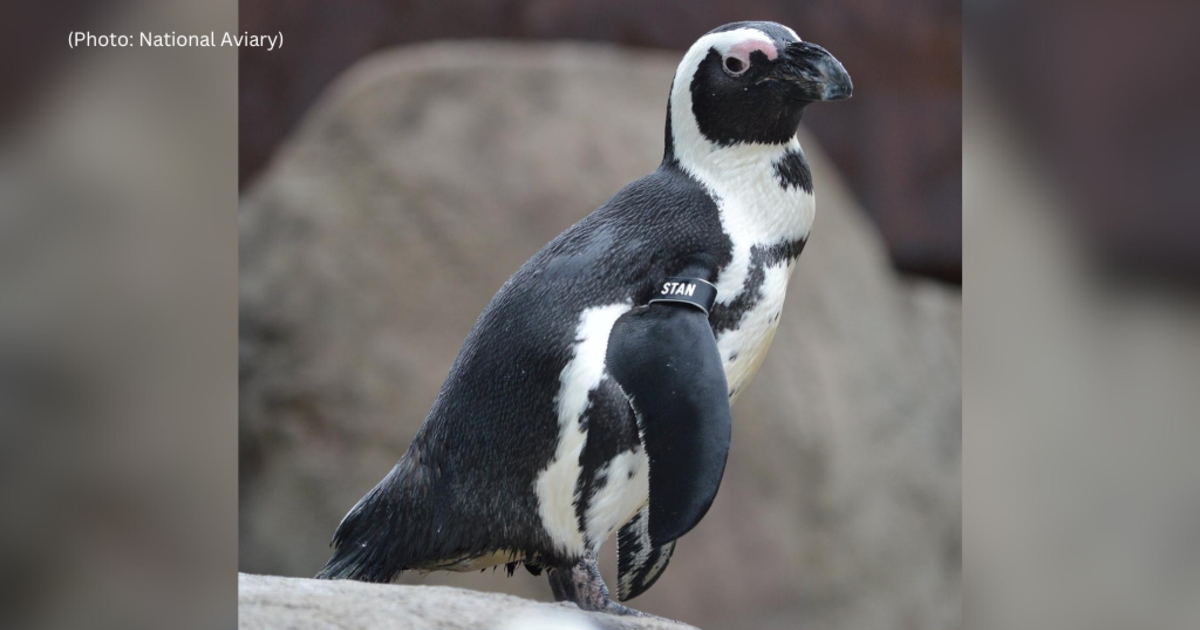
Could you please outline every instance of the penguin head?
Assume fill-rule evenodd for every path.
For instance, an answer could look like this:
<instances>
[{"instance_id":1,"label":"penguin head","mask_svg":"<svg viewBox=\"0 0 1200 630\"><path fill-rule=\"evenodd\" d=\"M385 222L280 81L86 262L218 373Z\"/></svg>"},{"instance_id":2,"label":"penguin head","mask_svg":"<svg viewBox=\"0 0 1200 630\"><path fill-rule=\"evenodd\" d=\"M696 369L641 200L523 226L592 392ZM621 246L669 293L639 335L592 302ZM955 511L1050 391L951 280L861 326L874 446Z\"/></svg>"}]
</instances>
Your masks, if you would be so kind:
<instances>
[{"instance_id":1,"label":"penguin head","mask_svg":"<svg viewBox=\"0 0 1200 630\"><path fill-rule=\"evenodd\" d=\"M736 22L710 31L691 46L677 69L671 92L668 116L668 159L674 146L706 143L715 147L727 147L742 144L785 144L794 137L805 107L813 102L842 100L850 97L853 90L851 79L842 64L821 46L801 40L791 28L772 22Z\"/></svg>"}]
</instances>

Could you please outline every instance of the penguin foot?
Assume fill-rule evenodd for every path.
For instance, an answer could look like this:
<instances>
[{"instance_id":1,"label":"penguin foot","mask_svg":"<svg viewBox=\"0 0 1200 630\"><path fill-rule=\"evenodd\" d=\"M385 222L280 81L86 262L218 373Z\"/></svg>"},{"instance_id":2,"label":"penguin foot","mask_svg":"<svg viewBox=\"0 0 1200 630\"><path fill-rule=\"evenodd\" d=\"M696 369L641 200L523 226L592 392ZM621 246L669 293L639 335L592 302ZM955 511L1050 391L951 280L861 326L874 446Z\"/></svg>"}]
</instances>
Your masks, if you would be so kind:
<instances>
[{"instance_id":1,"label":"penguin foot","mask_svg":"<svg viewBox=\"0 0 1200 630\"><path fill-rule=\"evenodd\" d=\"M652 615L627 607L611 599L609 591L602 578L594 552L590 552L574 566L565 569L551 568L547 572L551 588L556 601L571 601L583 611L602 612L617 615L643 617L653 617Z\"/></svg>"}]
</instances>

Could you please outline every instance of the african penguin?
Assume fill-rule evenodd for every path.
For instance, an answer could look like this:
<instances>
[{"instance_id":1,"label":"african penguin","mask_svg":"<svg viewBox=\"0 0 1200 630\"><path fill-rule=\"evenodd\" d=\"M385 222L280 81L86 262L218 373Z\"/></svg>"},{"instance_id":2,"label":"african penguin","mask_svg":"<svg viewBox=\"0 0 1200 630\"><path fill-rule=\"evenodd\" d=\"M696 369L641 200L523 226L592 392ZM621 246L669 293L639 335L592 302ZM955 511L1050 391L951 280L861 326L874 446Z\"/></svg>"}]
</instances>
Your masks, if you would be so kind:
<instances>
[{"instance_id":1,"label":"african penguin","mask_svg":"<svg viewBox=\"0 0 1200 630\"><path fill-rule=\"evenodd\" d=\"M335 553L317 577L389 582L406 570L473 570L506 563L510 573L522 562L534 575L546 570L556 600L571 600L583 609L640 615L610 599L595 560L601 544L618 531L619 600L628 600L647 590L666 568L677 539L692 529L711 506L723 474L731 431L730 406L761 365L777 325L789 276L813 226L813 181L795 133L807 104L849 98L853 85L841 63L822 47L801 40L792 29L772 22L738 22L709 31L688 50L676 72L669 97L664 158L658 170L618 191L608 202L557 237L517 270L490 302L467 337L421 429L398 464L348 512L334 534Z\"/></svg>"}]
</instances>

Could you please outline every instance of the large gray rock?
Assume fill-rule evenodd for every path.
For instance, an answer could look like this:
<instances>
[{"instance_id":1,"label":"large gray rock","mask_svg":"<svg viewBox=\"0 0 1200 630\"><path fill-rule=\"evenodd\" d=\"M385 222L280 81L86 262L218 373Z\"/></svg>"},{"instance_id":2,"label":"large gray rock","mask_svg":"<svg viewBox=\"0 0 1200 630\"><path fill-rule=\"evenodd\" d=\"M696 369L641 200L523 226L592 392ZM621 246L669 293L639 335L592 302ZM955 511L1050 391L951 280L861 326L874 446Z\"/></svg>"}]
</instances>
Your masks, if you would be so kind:
<instances>
[{"instance_id":1,"label":"large gray rock","mask_svg":"<svg viewBox=\"0 0 1200 630\"><path fill-rule=\"evenodd\" d=\"M329 537L344 512L392 466L416 432L471 324L502 282L537 249L634 179L655 168L661 156L666 98L677 57L579 45L517 45L448 43L396 51L367 59L336 82L243 200L241 215L241 570L311 576L327 558ZM721 492L707 518L679 544L670 570L635 607L708 628L957 628L961 624L960 311L958 291L902 279L890 268L883 245L819 147L802 133L819 196L815 230L794 276L779 332L761 372L734 409L733 447ZM547 599L545 579L488 573L405 578L409 582L445 584Z\"/></svg>"},{"instance_id":2,"label":"large gray rock","mask_svg":"<svg viewBox=\"0 0 1200 630\"><path fill-rule=\"evenodd\" d=\"M506 595L446 587L390 585L239 574L238 605L238 625L240 630L431 630L688 630L691 626L657 618L635 618L583 612L571 604L541 603Z\"/></svg>"}]
</instances>

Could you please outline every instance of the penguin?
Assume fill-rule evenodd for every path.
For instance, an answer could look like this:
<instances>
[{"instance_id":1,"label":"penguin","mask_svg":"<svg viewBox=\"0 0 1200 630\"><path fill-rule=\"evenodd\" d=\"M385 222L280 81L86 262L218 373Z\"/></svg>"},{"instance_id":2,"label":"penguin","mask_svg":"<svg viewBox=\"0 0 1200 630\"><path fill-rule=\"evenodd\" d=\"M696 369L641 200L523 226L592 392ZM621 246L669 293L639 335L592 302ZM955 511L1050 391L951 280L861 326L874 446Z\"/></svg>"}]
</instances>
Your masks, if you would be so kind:
<instances>
[{"instance_id":1,"label":"penguin","mask_svg":"<svg viewBox=\"0 0 1200 630\"><path fill-rule=\"evenodd\" d=\"M724 471L731 435L731 406L759 369L776 330L789 278L814 222L812 175L795 133L808 104L849 98L854 88L845 67L824 48L801 39L793 29L771 22L737 22L709 31L690 47L675 72L668 101L664 158L656 171L630 184L536 253L499 289L467 336L423 425L396 466L347 513L333 536L334 553L317 578L391 582L404 571L469 571L504 565L510 575L522 564L535 575L546 572L554 598L590 611L642 615L613 599L597 568L600 545L617 533L618 601L628 601L649 589L665 570L679 538L694 528L712 505Z\"/></svg>"}]
</instances>

